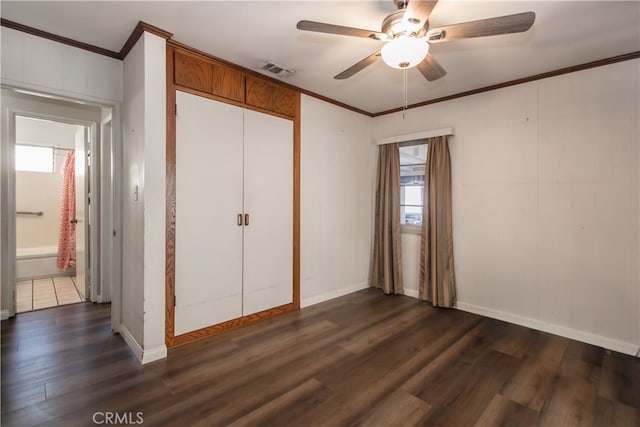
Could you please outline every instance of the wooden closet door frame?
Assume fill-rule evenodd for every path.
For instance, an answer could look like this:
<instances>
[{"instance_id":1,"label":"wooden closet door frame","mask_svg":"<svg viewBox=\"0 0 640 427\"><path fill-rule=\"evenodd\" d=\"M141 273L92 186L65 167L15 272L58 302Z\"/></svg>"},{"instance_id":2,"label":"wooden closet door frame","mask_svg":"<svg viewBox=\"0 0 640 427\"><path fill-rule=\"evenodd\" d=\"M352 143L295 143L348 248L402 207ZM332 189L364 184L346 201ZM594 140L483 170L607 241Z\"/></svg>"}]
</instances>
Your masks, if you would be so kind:
<instances>
[{"instance_id":1,"label":"wooden closet door frame","mask_svg":"<svg viewBox=\"0 0 640 427\"><path fill-rule=\"evenodd\" d=\"M166 262L165 285L165 342L169 348L188 343L281 314L300 309L300 149L300 93L296 92L295 113L293 117L249 105L210 94L179 86L174 83L174 54L178 48L167 44L166 72L167 80L167 101L166 122L167 130L166 153ZM176 89L186 92L260 112L287 119L293 121L293 261L292 269L293 279L293 302L219 324L176 336L174 327L175 323L174 299L175 293L175 237L176 201ZM268 80L257 73L239 68L237 70L247 75Z\"/></svg>"}]
</instances>

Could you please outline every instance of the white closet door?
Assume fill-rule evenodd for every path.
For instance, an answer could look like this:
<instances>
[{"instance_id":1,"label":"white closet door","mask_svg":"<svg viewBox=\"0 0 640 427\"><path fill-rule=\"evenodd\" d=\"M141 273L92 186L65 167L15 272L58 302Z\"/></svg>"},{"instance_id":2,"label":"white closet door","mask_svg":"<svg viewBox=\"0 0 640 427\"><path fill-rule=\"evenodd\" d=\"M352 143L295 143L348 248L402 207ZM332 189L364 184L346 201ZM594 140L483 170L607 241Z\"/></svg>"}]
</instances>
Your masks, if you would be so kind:
<instances>
[{"instance_id":1,"label":"white closet door","mask_svg":"<svg viewBox=\"0 0 640 427\"><path fill-rule=\"evenodd\" d=\"M242 212L243 138L243 110L237 107L177 91L176 147L176 205L175 292L176 296L175 319L175 335L182 334L242 316L242 227L237 225L237 215Z\"/></svg>"},{"instance_id":2,"label":"white closet door","mask_svg":"<svg viewBox=\"0 0 640 427\"><path fill-rule=\"evenodd\" d=\"M292 121L252 111L245 110L244 158L245 170L245 213L249 214L249 224L244 227L244 291L243 316L292 302L293 298L292 272L293 242L293 125Z\"/></svg>"}]
</instances>

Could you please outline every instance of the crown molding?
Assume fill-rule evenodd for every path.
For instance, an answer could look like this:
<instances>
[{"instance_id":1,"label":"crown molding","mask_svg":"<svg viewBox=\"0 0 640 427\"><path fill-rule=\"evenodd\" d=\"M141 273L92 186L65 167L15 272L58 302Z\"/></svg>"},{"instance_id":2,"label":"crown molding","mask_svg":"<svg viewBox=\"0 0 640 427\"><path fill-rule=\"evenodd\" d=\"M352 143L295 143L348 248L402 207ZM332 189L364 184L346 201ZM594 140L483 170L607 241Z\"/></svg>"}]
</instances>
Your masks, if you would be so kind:
<instances>
[{"instance_id":1,"label":"crown molding","mask_svg":"<svg viewBox=\"0 0 640 427\"><path fill-rule=\"evenodd\" d=\"M166 40L170 40L172 38L173 34L169 32L142 21L140 20L123 46L118 54L119 55L119 59L123 60L128 54L141 36L144 32L148 32L158 36Z\"/></svg>"},{"instance_id":2,"label":"crown molding","mask_svg":"<svg viewBox=\"0 0 640 427\"><path fill-rule=\"evenodd\" d=\"M119 52L117 52L102 48L48 32L32 27L14 22L0 17L0 25L9 28L29 34L78 48L109 57L117 59L122 59Z\"/></svg>"},{"instance_id":3,"label":"crown molding","mask_svg":"<svg viewBox=\"0 0 640 427\"><path fill-rule=\"evenodd\" d=\"M513 80L450 95L409 105L406 110L418 108L424 106L469 96L490 91L543 79L580 71L592 68L604 66L624 61L636 59L640 58L640 51L637 51L625 54L590 62L568 67ZM370 116L377 117L405 110L404 108L401 107L375 113Z\"/></svg>"}]
</instances>

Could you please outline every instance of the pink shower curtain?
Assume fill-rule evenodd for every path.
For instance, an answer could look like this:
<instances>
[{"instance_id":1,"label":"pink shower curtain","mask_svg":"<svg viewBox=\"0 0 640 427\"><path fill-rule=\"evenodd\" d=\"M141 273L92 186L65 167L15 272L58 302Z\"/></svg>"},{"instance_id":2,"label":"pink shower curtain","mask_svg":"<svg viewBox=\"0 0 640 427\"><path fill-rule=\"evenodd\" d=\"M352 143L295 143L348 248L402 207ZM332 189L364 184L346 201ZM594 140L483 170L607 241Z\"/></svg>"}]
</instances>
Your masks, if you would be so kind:
<instances>
[{"instance_id":1,"label":"pink shower curtain","mask_svg":"<svg viewBox=\"0 0 640 427\"><path fill-rule=\"evenodd\" d=\"M60 269L67 269L74 268L76 263L76 224L70 221L76 217L75 171L75 158L74 151L68 151L62 171L63 177L63 185L61 202L60 221L57 258L57 267Z\"/></svg>"}]
</instances>

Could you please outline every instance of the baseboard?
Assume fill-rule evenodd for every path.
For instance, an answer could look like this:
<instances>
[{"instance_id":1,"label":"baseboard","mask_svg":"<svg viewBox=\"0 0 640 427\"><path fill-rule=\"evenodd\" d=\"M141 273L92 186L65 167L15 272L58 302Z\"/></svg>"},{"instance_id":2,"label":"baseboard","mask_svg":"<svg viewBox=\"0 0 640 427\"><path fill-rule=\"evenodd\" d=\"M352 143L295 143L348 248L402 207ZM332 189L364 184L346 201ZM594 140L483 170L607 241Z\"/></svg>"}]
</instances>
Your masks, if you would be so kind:
<instances>
[{"instance_id":1,"label":"baseboard","mask_svg":"<svg viewBox=\"0 0 640 427\"><path fill-rule=\"evenodd\" d=\"M142 348L127 328L124 324L120 324L120 334L133 352L137 359L142 363L143 352Z\"/></svg>"},{"instance_id":2,"label":"baseboard","mask_svg":"<svg viewBox=\"0 0 640 427\"><path fill-rule=\"evenodd\" d=\"M327 292L313 297L305 298L301 300L301 307L306 307L324 302L344 295L368 288L369 286L368 282L363 282L348 286L338 289Z\"/></svg>"},{"instance_id":3,"label":"baseboard","mask_svg":"<svg viewBox=\"0 0 640 427\"><path fill-rule=\"evenodd\" d=\"M146 364L158 360L163 359L167 357L167 349L166 345L162 345L148 350L144 350L143 353L141 363Z\"/></svg>"},{"instance_id":4,"label":"baseboard","mask_svg":"<svg viewBox=\"0 0 640 427\"><path fill-rule=\"evenodd\" d=\"M121 324L119 332L134 354L141 364L149 363L167 357L167 349L165 345L160 346L149 350L144 350L130 332L125 325Z\"/></svg>"},{"instance_id":5,"label":"baseboard","mask_svg":"<svg viewBox=\"0 0 640 427\"><path fill-rule=\"evenodd\" d=\"M0 320L5 320L9 319L9 310L3 309L1 310L0 311Z\"/></svg>"},{"instance_id":6,"label":"baseboard","mask_svg":"<svg viewBox=\"0 0 640 427\"><path fill-rule=\"evenodd\" d=\"M415 289L406 289L406 287L403 291L403 293L406 297L407 296L414 298L419 299L419 290Z\"/></svg>"},{"instance_id":7,"label":"baseboard","mask_svg":"<svg viewBox=\"0 0 640 427\"><path fill-rule=\"evenodd\" d=\"M500 320L565 337L571 339L602 347L611 350L631 355L636 356L640 350L638 345L570 328L554 324L548 323L535 319L497 310L492 309L458 301L455 307L460 310Z\"/></svg>"}]
</instances>

